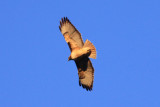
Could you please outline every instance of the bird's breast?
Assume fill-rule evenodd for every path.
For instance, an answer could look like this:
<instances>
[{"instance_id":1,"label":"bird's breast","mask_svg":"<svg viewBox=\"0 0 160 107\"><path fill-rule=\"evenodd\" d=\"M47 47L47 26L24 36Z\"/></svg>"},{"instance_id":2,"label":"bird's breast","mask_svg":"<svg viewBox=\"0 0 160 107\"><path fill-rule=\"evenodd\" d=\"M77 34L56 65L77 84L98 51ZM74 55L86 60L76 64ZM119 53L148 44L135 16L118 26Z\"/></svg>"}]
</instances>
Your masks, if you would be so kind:
<instances>
[{"instance_id":1,"label":"bird's breast","mask_svg":"<svg viewBox=\"0 0 160 107\"><path fill-rule=\"evenodd\" d=\"M76 59L81 56L81 53L79 49L75 49L77 50L73 50L71 53L71 57L72 59Z\"/></svg>"},{"instance_id":2,"label":"bird's breast","mask_svg":"<svg viewBox=\"0 0 160 107\"><path fill-rule=\"evenodd\" d=\"M86 53L88 52L87 49L82 48L80 49L76 49L71 52L71 58L74 60L81 57L88 54Z\"/></svg>"}]
</instances>

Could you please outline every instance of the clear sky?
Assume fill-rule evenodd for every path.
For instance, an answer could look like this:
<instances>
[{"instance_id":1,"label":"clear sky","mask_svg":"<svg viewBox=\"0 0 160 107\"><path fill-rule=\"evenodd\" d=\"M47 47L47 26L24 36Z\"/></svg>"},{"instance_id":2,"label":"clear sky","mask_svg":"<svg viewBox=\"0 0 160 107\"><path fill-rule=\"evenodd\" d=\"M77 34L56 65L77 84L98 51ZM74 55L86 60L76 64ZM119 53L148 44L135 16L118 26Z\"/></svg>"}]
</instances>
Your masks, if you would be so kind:
<instances>
[{"instance_id":1,"label":"clear sky","mask_svg":"<svg viewBox=\"0 0 160 107\"><path fill-rule=\"evenodd\" d=\"M78 1L74 0L1 0L0 3L0 107L83 107L160 107L160 0L82 0ZM84 41L88 39L94 44L97 50L97 60L91 59L93 65L95 69L95 76L93 88L93 91L89 92L78 85L78 77L76 65L73 61L67 62L70 51L68 46L58 28L60 19L66 15L81 33Z\"/></svg>"}]
</instances>

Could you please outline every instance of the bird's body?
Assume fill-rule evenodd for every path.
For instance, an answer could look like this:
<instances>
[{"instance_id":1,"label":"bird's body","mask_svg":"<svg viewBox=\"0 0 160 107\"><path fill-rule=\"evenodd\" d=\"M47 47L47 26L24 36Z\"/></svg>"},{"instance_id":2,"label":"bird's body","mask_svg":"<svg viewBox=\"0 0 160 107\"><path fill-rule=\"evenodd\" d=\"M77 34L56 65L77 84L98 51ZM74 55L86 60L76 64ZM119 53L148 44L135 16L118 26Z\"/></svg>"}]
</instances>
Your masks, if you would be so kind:
<instances>
[{"instance_id":1,"label":"bird's body","mask_svg":"<svg viewBox=\"0 0 160 107\"><path fill-rule=\"evenodd\" d=\"M81 87L81 84L83 88L86 88L86 90L92 90L93 85L94 73L94 69L90 60L89 57L92 58L96 59L96 50L93 44L88 40L84 43L82 39L81 35L78 31L67 18L64 17L60 22L60 27L59 25L60 30L64 37L66 42L67 42L71 51L71 53L68 59L69 60L74 60L78 69L79 80L79 84Z\"/></svg>"},{"instance_id":2,"label":"bird's body","mask_svg":"<svg viewBox=\"0 0 160 107\"><path fill-rule=\"evenodd\" d=\"M77 48L73 49L73 51L71 53L70 57L72 60L76 60L80 58L85 56L89 56L91 52L92 51L88 48Z\"/></svg>"}]
</instances>

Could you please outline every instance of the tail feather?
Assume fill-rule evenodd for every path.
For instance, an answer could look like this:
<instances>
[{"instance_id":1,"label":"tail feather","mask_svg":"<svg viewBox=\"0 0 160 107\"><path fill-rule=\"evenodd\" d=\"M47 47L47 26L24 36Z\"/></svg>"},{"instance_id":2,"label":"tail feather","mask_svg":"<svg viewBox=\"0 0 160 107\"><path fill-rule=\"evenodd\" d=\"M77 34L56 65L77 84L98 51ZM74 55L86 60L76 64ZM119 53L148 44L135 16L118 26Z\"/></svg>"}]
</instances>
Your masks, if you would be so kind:
<instances>
[{"instance_id":1,"label":"tail feather","mask_svg":"<svg viewBox=\"0 0 160 107\"><path fill-rule=\"evenodd\" d=\"M91 49L91 54L88 56L91 58L96 59L96 49L92 43L87 39L83 47L89 47L90 51Z\"/></svg>"}]
</instances>

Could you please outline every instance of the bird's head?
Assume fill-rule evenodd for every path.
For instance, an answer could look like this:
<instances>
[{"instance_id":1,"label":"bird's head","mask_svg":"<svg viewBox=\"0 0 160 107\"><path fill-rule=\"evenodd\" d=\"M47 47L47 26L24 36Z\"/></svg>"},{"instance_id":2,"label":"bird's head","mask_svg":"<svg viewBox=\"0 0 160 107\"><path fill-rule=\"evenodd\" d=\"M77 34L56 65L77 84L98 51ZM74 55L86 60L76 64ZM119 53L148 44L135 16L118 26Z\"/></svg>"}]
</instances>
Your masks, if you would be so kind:
<instances>
[{"instance_id":1,"label":"bird's head","mask_svg":"<svg viewBox=\"0 0 160 107\"><path fill-rule=\"evenodd\" d=\"M69 56L68 59L68 61L72 60L71 56Z\"/></svg>"}]
</instances>

